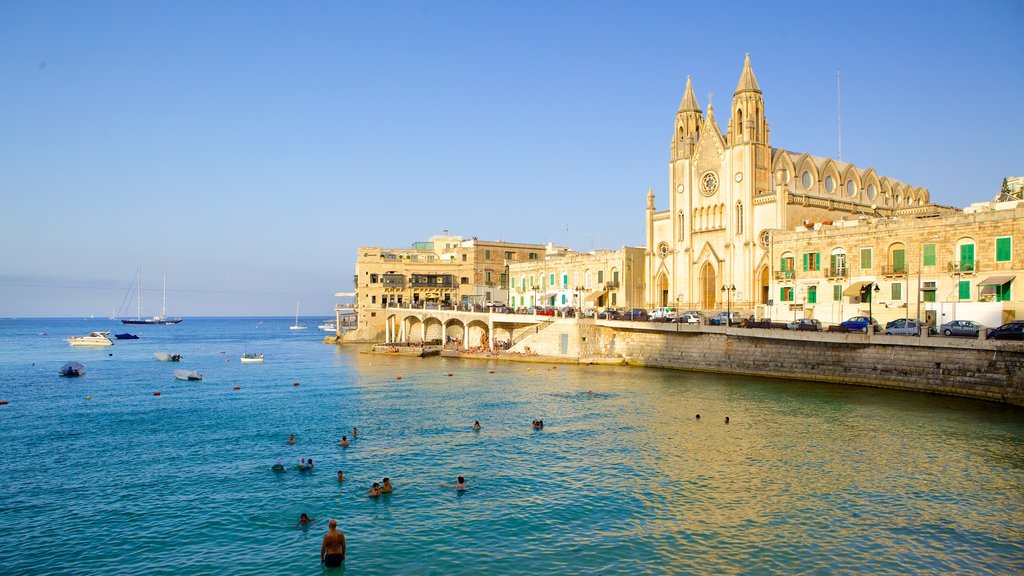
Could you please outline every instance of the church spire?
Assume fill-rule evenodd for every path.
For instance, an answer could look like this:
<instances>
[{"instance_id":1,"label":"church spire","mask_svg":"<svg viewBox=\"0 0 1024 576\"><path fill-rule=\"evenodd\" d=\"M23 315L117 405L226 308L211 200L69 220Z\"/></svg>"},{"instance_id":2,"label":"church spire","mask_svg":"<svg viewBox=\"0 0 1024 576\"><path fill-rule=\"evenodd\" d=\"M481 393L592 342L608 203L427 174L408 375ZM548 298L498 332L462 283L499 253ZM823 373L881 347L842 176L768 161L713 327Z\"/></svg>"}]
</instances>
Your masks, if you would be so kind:
<instances>
[{"instance_id":1,"label":"church spire","mask_svg":"<svg viewBox=\"0 0 1024 576\"><path fill-rule=\"evenodd\" d=\"M747 53L745 59L744 66L736 89L735 94L746 91L761 92L751 66L750 61L749 53Z\"/></svg>"},{"instance_id":2,"label":"church spire","mask_svg":"<svg viewBox=\"0 0 1024 576\"><path fill-rule=\"evenodd\" d=\"M685 92L679 108L679 112L701 111L700 109L693 91L691 78L688 74L686 85Z\"/></svg>"}]
</instances>

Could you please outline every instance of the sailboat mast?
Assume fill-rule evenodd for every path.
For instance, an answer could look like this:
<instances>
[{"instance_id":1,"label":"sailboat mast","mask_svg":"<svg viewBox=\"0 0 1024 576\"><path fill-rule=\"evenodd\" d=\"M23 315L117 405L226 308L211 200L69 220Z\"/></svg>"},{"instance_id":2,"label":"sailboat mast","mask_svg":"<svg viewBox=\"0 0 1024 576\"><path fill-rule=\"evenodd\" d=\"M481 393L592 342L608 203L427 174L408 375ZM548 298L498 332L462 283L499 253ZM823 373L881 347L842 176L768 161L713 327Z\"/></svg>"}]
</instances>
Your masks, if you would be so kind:
<instances>
[{"instance_id":1,"label":"sailboat mast","mask_svg":"<svg viewBox=\"0 0 1024 576\"><path fill-rule=\"evenodd\" d=\"M166 318L166 274L163 277L163 298L162 307L161 318Z\"/></svg>"},{"instance_id":2,"label":"sailboat mast","mask_svg":"<svg viewBox=\"0 0 1024 576\"><path fill-rule=\"evenodd\" d=\"M142 290L142 267L140 264L139 270L137 290L137 320L141 320Z\"/></svg>"}]
</instances>

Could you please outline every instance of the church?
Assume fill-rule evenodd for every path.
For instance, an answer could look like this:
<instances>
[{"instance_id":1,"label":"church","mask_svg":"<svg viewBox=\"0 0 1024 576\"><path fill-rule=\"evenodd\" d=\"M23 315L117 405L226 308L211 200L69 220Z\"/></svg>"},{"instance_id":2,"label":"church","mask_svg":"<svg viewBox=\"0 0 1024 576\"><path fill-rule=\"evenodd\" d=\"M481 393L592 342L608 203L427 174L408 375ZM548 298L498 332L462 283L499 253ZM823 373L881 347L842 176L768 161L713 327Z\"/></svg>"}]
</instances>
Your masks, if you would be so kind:
<instances>
[{"instance_id":1,"label":"church","mask_svg":"<svg viewBox=\"0 0 1024 576\"><path fill-rule=\"evenodd\" d=\"M654 306L675 306L680 309L725 310L727 303L734 309L748 313L766 310L773 297L769 289L772 279L786 278L798 263L773 256L771 242L773 232L860 218L889 218L937 214L952 210L930 204L929 191L841 161L772 147L763 96L747 54L729 109L730 117L723 133L709 100L706 113L700 109L689 76L677 114L670 148L668 210L656 211L654 190L648 190L646 212L647 302ZM819 270L821 262L801 263ZM845 267L845 263L829 262L823 266Z\"/></svg>"}]
</instances>

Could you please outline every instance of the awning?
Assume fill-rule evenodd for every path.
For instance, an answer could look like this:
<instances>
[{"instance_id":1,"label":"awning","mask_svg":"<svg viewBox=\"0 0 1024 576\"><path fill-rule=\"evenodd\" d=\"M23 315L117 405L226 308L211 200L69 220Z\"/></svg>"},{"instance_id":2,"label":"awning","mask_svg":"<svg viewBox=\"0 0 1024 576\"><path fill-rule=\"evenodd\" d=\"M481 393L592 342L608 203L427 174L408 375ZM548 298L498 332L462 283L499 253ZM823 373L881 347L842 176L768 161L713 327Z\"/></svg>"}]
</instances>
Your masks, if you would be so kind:
<instances>
[{"instance_id":1,"label":"awning","mask_svg":"<svg viewBox=\"0 0 1024 576\"><path fill-rule=\"evenodd\" d=\"M1014 280L1015 276L1011 275L1005 276L996 276L990 277L986 279L978 284L980 286L1001 286L1010 282Z\"/></svg>"},{"instance_id":2,"label":"awning","mask_svg":"<svg viewBox=\"0 0 1024 576\"><path fill-rule=\"evenodd\" d=\"M585 297L585 301L595 300L601 296L607 293L607 290L603 289L599 289L590 293Z\"/></svg>"},{"instance_id":3,"label":"awning","mask_svg":"<svg viewBox=\"0 0 1024 576\"><path fill-rule=\"evenodd\" d=\"M854 283L843 291L843 296L854 297L859 297L861 294L861 289L874 283L871 281L864 281L862 282L856 282Z\"/></svg>"}]
</instances>

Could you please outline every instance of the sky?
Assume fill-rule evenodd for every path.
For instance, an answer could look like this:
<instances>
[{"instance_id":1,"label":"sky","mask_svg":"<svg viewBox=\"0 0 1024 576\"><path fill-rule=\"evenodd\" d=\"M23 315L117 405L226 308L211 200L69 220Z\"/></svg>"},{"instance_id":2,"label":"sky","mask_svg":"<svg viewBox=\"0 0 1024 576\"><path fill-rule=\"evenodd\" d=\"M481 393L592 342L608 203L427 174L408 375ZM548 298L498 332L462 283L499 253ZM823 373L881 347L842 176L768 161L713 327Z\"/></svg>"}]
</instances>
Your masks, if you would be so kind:
<instances>
[{"instance_id":1,"label":"sky","mask_svg":"<svg viewBox=\"0 0 1024 576\"><path fill-rule=\"evenodd\" d=\"M144 315L159 314L162 277L167 276L167 313L176 316L292 315L298 303L303 316L333 316L334 293L351 290L357 246L408 247L446 230L468 238L565 245L580 251L643 245L646 191L653 188L658 209L667 208L669 143L688 74L704 110L710 93L722 128L747 52L762 91L773 146L825 157L838 157L836 70L841 72L842 160L930 191L933 202L960 207L994 198L1003 177L1024 175L1024 2L645 2L146 1L8 0L0 3L0 317L109 315L124 302L138 267L143 267Z\"/></svg>"}]
</instances>

